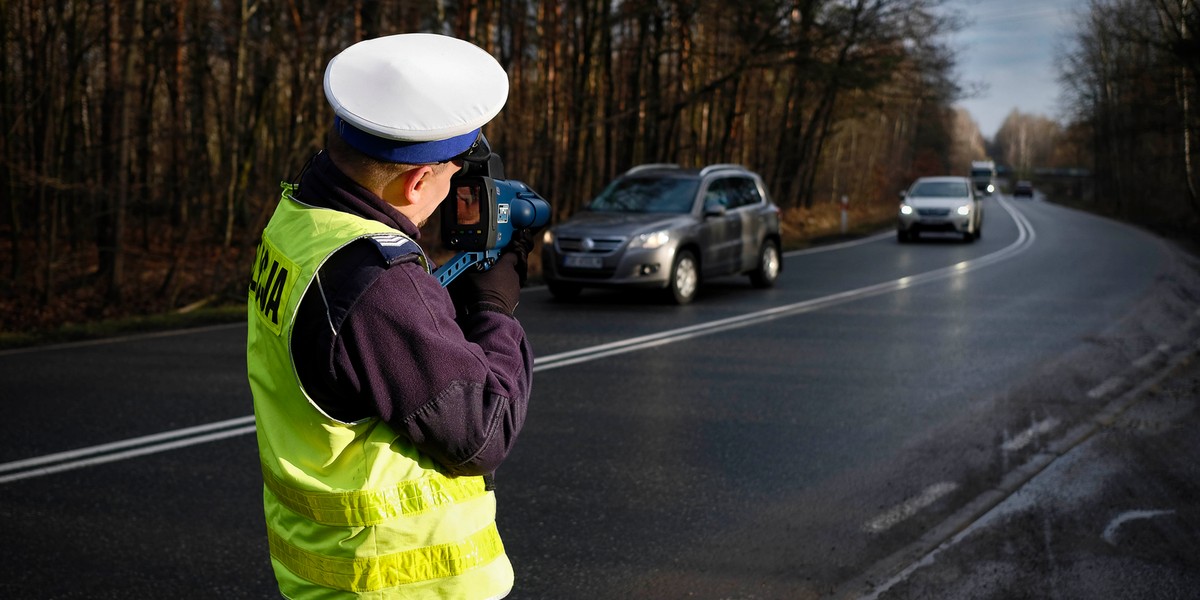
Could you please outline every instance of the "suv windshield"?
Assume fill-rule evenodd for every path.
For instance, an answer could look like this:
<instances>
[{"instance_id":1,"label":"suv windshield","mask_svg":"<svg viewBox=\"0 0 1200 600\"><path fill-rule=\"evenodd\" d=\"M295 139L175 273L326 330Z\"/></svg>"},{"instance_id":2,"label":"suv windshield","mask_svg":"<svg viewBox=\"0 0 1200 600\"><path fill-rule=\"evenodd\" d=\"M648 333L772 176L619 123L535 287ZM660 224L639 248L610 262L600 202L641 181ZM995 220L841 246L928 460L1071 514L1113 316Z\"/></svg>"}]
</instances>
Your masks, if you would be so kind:
<instances>
[{"instance_id":1,"label":"suv windshield","mask_svg":"<svg viewBox=\"0 0 1200 600\"><path fill-rule=\"evenodd\" d=\"M589 204L588 209L592 211L608 212L689 213L692 209L699 180L673 177L629 177L616 180Z\"/></svg>"},{"instance_id":2,"label":"suv windshield","mask_svg":"<svg viewBox=\"0 0 1200 600\"><path fill-rule=\"evenodd\" d=\"M966 197L969 193L966 184L961 182L925 182L915 185L910 195L916 197Z\"/></svg>"}]
</instances>

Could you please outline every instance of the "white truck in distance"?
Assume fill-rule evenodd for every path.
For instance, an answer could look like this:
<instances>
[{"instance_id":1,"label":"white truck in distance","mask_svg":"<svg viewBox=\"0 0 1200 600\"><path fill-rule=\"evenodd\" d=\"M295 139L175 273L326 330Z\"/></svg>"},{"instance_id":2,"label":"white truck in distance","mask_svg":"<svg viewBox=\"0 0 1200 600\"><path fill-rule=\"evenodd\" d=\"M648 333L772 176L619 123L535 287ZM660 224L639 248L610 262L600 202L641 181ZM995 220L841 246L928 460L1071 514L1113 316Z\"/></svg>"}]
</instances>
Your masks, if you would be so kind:
<instances>
[{"instance_id":1,"label":"white truck in distance","mask_svg":"<svg viewBox=\"0 0 1200 600\"><path fill-rule=\"evenodd\" d=\"M971 172L970 177L977 192L990 195L996 191L995 179L996 175L995 161L973 161L971 165Z\"/></svg>"}]
</instances>

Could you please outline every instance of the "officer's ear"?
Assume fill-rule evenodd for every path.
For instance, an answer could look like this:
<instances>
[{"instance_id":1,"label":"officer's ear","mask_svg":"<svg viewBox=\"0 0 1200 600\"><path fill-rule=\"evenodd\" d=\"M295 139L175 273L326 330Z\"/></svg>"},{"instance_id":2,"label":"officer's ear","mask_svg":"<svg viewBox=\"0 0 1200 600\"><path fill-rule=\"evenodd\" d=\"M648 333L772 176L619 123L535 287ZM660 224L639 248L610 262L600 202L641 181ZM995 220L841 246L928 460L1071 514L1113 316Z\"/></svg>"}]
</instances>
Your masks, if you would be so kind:
<instances>
[{"instance_id":1,"label":"officer's ear","mask_svg":"<svg viewBox=\"0 0 1200 600\"><path fill-rule=\"evenodd\" d=\"M406 170L398 174L389 182L385 185L383 198L390 204L398 207L402 206L419 205L428 200L430 179L434 173L431 165L421 165ZM440 201L442 197L435 200Z\"/></svg>"}]
</instances>

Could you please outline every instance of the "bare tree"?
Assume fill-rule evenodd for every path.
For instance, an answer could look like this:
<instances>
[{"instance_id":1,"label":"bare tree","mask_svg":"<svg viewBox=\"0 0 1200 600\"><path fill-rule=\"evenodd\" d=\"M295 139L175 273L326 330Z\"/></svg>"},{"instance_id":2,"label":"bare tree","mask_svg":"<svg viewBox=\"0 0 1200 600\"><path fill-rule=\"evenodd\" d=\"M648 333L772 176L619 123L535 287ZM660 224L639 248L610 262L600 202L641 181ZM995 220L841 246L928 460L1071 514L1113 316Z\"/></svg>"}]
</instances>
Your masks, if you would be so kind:
<instances>
[{"instance_id":1,"label":"bare tree","mask_svg":"<svg viewBox=\"0 0 1200 600\"><path fill-rule=\"evenodd\" d=\"M1052 164L1055 146L1062 132L1057 122L1045 116L1026 114L1014 109L1005 119L995 137L994 144L997 150L997 157L1012 170L1018 178L1027 179L1032 177L1035 168Z\"/></svg>"},{"instance_id":2,"label":"bare tree","mask_svg":"<svg viewBox=\"0 0 1200 600\"><path fill-rule=\"evenodd\" d=\"M1069 52L1063 56L1060 78L1067 87L1076 122L1091 131L1093 158L1097 180L1097 203L1109 210L1170 228L1192 230L1200 220L1200 206L1196 194L1194 135L1200 125L1193 103L1198 83L1197 66L1200 53L1193 33L1200 22L1200 11L1192 0L1162 0L1149 3L1126 0L1093 0Z\"/></svg>"},{"instance_id":3,"label":"bare tree","mask_svg":"<svg viewBox=\"0 0 1200 600\"><path fill-rule=\"evenodd\" d=\"M665 161L690 166L739 161L764 174L775 197L785 205L800 206L845 193L876 197L913 173L916 164L943 164L950 147L951 55L937 40L955 24L941 15L941 0L651 0L544 2L525 0L418 0L400 3L360 0L340 4L311 0L163 1L9 0L0 4L4 51L0 59L0 187L5 193L0 225L8 267L4 284L11 296L72 294L80 298L102 289L91 315L157 310L240 293L240 268L278 198L278 181L291 178L322 145L333 117L321 90L324 66L337 51L368 36L414 31L449 34L471 40L497 57L511 77L509 106L488 126L488 137L505 159L508 175L528 182L551 200L560 218L579 208L615 175L637 163Z\"/></svg>"}]
</instances>

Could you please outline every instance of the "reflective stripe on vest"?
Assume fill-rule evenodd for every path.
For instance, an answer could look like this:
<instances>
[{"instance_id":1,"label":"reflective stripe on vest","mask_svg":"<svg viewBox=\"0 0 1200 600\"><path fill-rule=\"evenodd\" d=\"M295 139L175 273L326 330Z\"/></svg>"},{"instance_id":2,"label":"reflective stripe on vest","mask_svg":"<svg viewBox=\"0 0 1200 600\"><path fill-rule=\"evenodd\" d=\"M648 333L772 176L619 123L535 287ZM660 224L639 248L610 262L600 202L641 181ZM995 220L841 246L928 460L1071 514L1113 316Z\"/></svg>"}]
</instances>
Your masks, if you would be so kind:
<instances>
[{"instance_id":1,"label":"reflective stripe on vest","mask_svg":"<svg viewBox=\"0 0 1200 600\"><path fill-rule=\"evenodd\" d=\"M271 555L294 573L316 584L331 588L356 592L370 592L418 582L457 575L472 569L489 563L503 554L504 550L496 528L493 524L460 542L420 548L391 554L350 559L338 558L312 553L289 543L273 531L268 530Z\"/></svg>"},{"instance_id":2,"label":"reflective stripe on vest","mask_svg":"<svg viewBox=\"0 0 1200 600\"><path fill-rule=\"evenodd\" d=\"M461 502L486 494L485 483L481 477L449 478L435 474L421 479L401 482L393 488L378 490L358 490L342 492L312 492L289 487L264 464L262 468L264 484L287 509L314 521L326 525L355 527L376 525L399 516L420 513L445 505Z\"/></svg>"}]
</instances>

